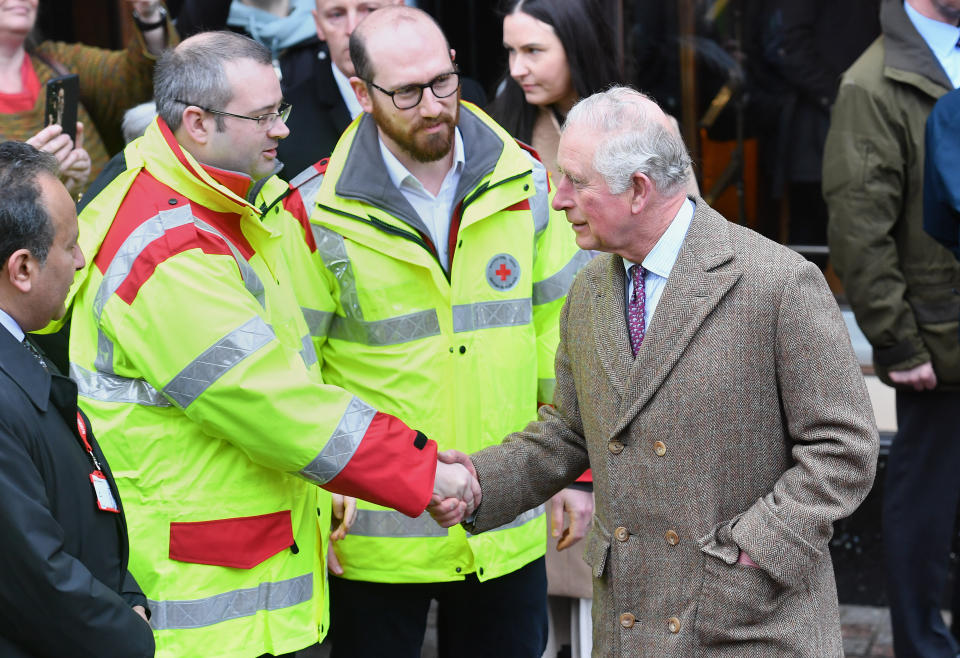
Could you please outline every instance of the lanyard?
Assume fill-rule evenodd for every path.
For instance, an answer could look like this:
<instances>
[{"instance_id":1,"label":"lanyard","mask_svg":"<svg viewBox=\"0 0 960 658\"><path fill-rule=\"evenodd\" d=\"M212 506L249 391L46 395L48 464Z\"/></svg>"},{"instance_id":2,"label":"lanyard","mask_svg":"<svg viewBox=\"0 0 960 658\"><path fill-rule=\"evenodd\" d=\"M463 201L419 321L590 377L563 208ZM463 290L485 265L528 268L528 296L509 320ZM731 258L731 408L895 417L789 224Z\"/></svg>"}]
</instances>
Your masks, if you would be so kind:
<instances>
[{"instance_id":1,"label":"lanyard","mask_svg":"<svg viewBox=\"0 0 960 658\"><path fill-rule=\"evenodd\" d=\"M79 410L77 413L77 426L84 448L90 457L95 469L99 473L102 469L92 449L92 446L87 437L87 429Z\"/></svg>"}]
</instances>

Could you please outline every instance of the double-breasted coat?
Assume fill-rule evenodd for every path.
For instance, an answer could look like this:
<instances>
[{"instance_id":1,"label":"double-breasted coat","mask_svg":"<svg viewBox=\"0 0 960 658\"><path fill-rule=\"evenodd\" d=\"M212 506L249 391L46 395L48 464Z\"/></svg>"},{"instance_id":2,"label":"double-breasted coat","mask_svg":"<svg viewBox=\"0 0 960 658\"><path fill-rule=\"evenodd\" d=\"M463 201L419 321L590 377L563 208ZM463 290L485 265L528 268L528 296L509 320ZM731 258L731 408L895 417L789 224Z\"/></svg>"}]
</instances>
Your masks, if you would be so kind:
<instances>
[{"instance_id":1,"label":"double-breasted coat","mask_svg":"<svg viewBox=\"0 0 960 658\"><path fill-rule=\"evenodd\" d=\"M562 316L554 408L542 407L540 419L496 446L472 455L484 496L469 530L478 532L498 526L545 500L590 466L593 471L597 511L583 553L594 575L594 656L826 657L842 655L836 587L828 545L834 521L851 513L868 493L875 474L878 440L868 395L838 307L819 270L797 254L721 217L698 198L695 215L635 360L631 352L626 321L623 265L619 255L601 254L581 271L571 288ZM760 568L736 563L741 548Z\"/></svg>"}]
</instances>

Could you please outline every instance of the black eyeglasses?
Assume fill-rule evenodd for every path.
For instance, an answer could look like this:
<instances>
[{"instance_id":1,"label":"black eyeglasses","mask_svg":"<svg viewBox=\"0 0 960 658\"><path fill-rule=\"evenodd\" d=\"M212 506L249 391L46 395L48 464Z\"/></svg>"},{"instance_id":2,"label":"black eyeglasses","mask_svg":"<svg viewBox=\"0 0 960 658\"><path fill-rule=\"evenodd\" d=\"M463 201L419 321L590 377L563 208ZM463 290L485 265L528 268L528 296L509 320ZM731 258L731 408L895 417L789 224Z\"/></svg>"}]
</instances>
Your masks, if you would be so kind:
<instances>
[{"instance_id":1,"label":"black eyeglasses","mask_svg":"<svg viewBox=\"0 0 960 658\"><path fill-rule=\"evenodd\" d=\"M402 110L410 109L418 105L421 100L424 89L430 88L436 98L445 98L454 94L459 87L459 71L439 75L429 82L424 84L412 84L404 86L392 91L383 88L368 80L364 80L372 87L391 97L396 108Z\"/></svg>"},{"instance_id":2,"label":"black eyeglasses","mask_svg":"<svg viewBox=\"0 0 960 658\"><path fill-rule=\"evenodd\" d=\"M178 102L190 106L192 105L212 114L256 121L259 127L263 129L268 130L272 128L278 118L285 122L288 120L292 109L292 105L284 102L280 104L277 111L267 113L253 117L249 116L235 114L210 108L178 99L174 99Z\"/></svg>"}]
</instances>

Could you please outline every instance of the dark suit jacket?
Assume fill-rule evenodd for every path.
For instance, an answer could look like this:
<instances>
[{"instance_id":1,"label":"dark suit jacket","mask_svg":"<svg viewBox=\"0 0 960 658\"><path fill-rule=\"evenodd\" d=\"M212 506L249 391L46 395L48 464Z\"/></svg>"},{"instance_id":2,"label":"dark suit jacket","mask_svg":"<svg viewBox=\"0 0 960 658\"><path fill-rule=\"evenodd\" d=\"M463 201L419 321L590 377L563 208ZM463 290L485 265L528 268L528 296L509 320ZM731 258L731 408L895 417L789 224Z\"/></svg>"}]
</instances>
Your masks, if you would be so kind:
<instances>
[{"instance_id":1,"label":"dark suit jacket","mask_svg":"<svg viewBox=\"0 0 960 658\"><path fill-rule=\"evenodd\" d=\"M342 133L350 123L351 119L333 75L329 58L314 60L313 74L289 87L284 87L284 99L294 106L287 124L290 130L290 136L279 143L278 158L285 166L278 175L288 181L315 163L331 154ZM483 107L486 103L486 97L480 84L468 78L461 78L462 98Z\"/></svg>"},{"instance_id":2,"label":"dark suit jacket","mask_svg":"<svg viewBox=\"0 0 960 658\"><path fill-rule=\"evenodd\" d=\"M839 309L818 268L797 254L723 218L698 197L696 212L636 359L631 354L625 315L624 272L621 257L607 254L597 257L576 276L561 315L554 407L541 407L539 421L472 457L484 493L471 530L490 530L541 503L592 466L597 510L583 556L593 570L594 655L727 658L830 657L842 655L837 596L829 548L833 522L855 510L873 483L878 445L871 404ZM736 564L741 548L758 563L758 569Z\"/></svg>"},{"instance_id":3,"label":"dark suit jacket","mask_svg":"<svg viewBox=\"0 0 960 658\"><path fill-rule=\"evenodd\" d=\"M98 656L137 657L154 655L154 638L149 626L132 610L132 605L146 605L146 599L128 569L128 542L124 515L98 510L90 476L94 467L78 433L77 385L68 378L48 373L5 328L0 327L0 542L3 564L0 582L0 655L7 657L32 656ZM119 505L119 495L105 459L90 430L89 421L83 416L94 452Z\"/></svg>"}]
</instances>

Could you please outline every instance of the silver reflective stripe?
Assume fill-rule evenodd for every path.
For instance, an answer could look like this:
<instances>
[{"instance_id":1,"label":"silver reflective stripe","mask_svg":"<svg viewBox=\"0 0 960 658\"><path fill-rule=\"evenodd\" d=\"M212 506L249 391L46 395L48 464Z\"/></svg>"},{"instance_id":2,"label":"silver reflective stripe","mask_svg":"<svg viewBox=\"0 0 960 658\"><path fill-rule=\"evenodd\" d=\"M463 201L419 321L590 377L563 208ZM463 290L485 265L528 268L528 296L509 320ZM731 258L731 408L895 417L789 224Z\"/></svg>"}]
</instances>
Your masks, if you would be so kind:
<instances>
[{"instance_id":1,"label":"silver reflective stripe","mask_svg":"<svg viewBox=\"0 0 960 658\"><path fill-rule=\"evenodd\" d=\"M554 396L556 382L554 378L544 379L538 379L538 401L545 403L552 404Z\"/></svg>"},{"instance_id":2,"label":"silver reflective stripe","mask_svg":"<svg viewBox=\"0 0 960 658\"><path fill-rule=\"evenodd\" d=\"M201 628L233 619L251 616L261 611L277 610L310 601L313 595L313 574L309 573L288 580L262 583L256 587L231 591L200 599L186 600L149 601L149 607L152 613L150 624L154 630L167 630Z\"/></svg>"},{"instance_id":3,"label":"silver reflective stripe","mask_svg":"<svg viewBox=\"0 0 960 658\"><path fill-rule=\"evenodd\" d=\"M358 398L354 396L349 403L335 430L319 454L305 467L300 471L300 475L319 485L325 484L337 476L354 455L373 418L376 414L376 410Z\"/></svg>"},{"instance_id":4,"label":"silver reflective stripe","mask_svg":"<svg viewBox=\"0 0 960 658\"><path fill-rule=\"evenodd\" d=\"M256 316L223 337L193 360L164 387L163 393L185 409L194 401L214 382L233 367L275 338L273 330L260 316Z\"/></svg>"},{"instance_id":5,"label":"silver reflective stripe","mask_svg":"<svg viewBox=\"0 0 960 658\"><path fill-rule=\"evenodd\" d=\"M452 308L454 332L462 332L490 328L525 325L531 323L532 311L531 298L513 300L482 302L463 305L454 305Z\"/></svg>"},{"instance_id":6,"label":"silver reflective stripe","mask_svg":"<svg viewBox=\"0 0 960 658\"><path fill-rule=\"evenodd\" d=\"M114 352L114 344L106 335L98 323L97 332L97 355L95 359L94 366L98 372L113 372Z\"/></svg>"},{"instance_id":7,"label":"silver reflective stripe","mask_svg":"<svg viewBox=\"0 0 960 658\"><path fill-rule=\"evenodd\" d=\"M328 270L335 276L340 286L340 293L339 298L346 317L358 320L363 320L363 315L359 303L356 281L348 255L343 237L335 232L316 224L311 224L311 229L316 243L318 252Z\"/></svg>"},{"instance_id":8,"label":"silver reflective stripe","mask_svg":"<svg viewBox=\"0 0 960 658\"><path fill-rule=\"evenodd\" d=\"M311 336L316 337L322 337L327 335L331 321L334 315L332 312L318 310L301 306L301 310L303 314Z\"/></svg>"},{"instance_id":9,"label":"silver reflective stripe","mask_svg":"<svg viewBox=\"0 0 960 658\"><path fill-rule=\"evenodd\" d=\"M187 204L173 209L160 211L156 216L146 221L135 229L125 240L107 269L94 300L94 315L98 324L106 303L127 277L137 259L150 244L161 237L169 230L192 223L199 229L217 236L228 246L239 267L245 287L258 301L265 308L265 289L261 280L237 248L217 230L205 222L193 216L191 207ZM103 362L107 370L112 370L112 357L109 363Z\"/></svg>"},{"instance_id":10,"label":"silver reflective stripe","mask_svg":"<svg viewBox=\"0 0 960 658\"><path fill-rule=\"evenodd\" d=\"M519 527L545 514L546 510L545 505L541 505L537 507L522 513L519 515L512 521L491 530L488 532L494 532L512 529Z\"/></svg>"},{"instance_id":11,"label":"silver reflective stripe","mask_svg":"<svg viewBox=\"0 0 960 658\"><path fill-rule=\"evenodd\" d=\"M310 167L293 179L290 183L292 187L300 192L302 200L308 216L312 213L316 198L324 178L322 174L317 174L316 170Z\"/></svg>"},{"instance_id":12,"label":"silver reflective stripe","mask_svg":"<svg viewBox=\"0 0 960 658\"><path fill-rule=\"evenodd\" d=\"M431 336L439 335L440 330L438 317L434 308L402 316L373 321L366 321L335 316L332 321L329 331L329 337L350 342L376 346L395 345Z\"/></svg>"},{"instance_id":13,"label":"silver reflective stripe","mask_svg":"<svg viewBox=\"0 0 960 658\"><path fill-rule=\"evenodd\" d=\"M167 407L172 406L170 401L145 380L128 378L113 374L89 371L75 363L70 363L70 376L77 383L79 395L104 402L131 403L149 406Z\"/></svg>"},{"instance_id":14,"label":"silver reflective stripe","mask_svg":"<svg viewBox=\"0 0 960 658\"><path fill-rule=\"evenodd\" d=\"M116 291L129 274L136 260L148 245L164 235L166 231L194 222L194 218L189 203L173 209L160 211L157 215L138 226L124 241L104 274L103 279L95 297L93 308L98 323L107 301Z\"/></svg>"},{"instance_id":15,"label":"silver reflective stripe","mask_svg":"<svg viewBox=\"0 0 960 658\"><path fill-rule=\"evenodd\" d=\"M310 335L302 336L301 343L302 341L302 348L300 352L300 355L306 367L310 367L318 362L318 357L313 344L313 341Z\"/></svg>"},{"instance_id":16,"label":"silver reflective stripe","mask_svg":"<svg viewBox=\"0 0 960 658\"><path fill-rule=\"evenodd\" d=\"M221 238L228 246L241 272L241 276L245 286L250 294L255 297L262 308L266 308L265 291L264 284L245 258L233 243L225 238L222 234L210 225L200 219L194 218L195 225L200 229L211 233Z\"/></svg>"},{"instance_id":17,"label":"silver reflective stripe","mask_svg":"<svg viewBox=\"0 0 960 658\"><path fill-rule=\"evenodd\" d=\"M592 259L593 255L587 251L578 250L571 260L559 271L547 278L533 284L533 305L539 305L549 303L563 298L567 293L578 272Z\"/></svg>"},{"instance_id":18,"label":"silver reflective stripe","mask_svg":"<svg viewBox=\"0 0 960 658\"><path fill-rule=\"evenodd\" d=\"M359 509L356 519L349 532L354 536L396 538L445 537L449 534L447 529L441 527L425 512L416 518L410 518L399 512L388 510L375 510Z\"/></svg>"},{"instance_id":19,"label":"silver reflective stripe","mask_svg":"<svg viewBox=\"0 0 960 658\"><path fill-rule=\"evenodd\" d=\"M548 177L547 170L541 162L525 151L525 154L531 162L532 168L532 176L536 193L529 200L532 217L534 221L535 235L539 236L547 227L549 222L549 212Z\"/></svg>"}]
</instances>

